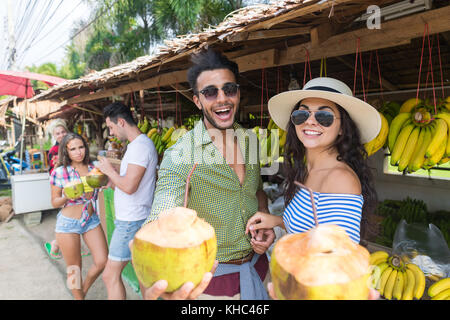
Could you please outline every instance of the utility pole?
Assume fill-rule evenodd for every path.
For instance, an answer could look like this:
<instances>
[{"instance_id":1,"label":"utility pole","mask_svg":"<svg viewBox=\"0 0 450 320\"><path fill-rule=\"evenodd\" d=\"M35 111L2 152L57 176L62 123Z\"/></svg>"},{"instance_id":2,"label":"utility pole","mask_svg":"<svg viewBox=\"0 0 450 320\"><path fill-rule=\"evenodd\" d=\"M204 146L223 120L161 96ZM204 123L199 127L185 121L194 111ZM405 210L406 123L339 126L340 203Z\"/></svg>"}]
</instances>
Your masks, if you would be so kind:
<instances>
[{"instance_id":1,"label":"utility pole","mask_svg":"<svg viewBox=\"0 0 450 320\"><path fill-rule=\"evenodd\" d=\"M8 61L8 65L7 69L12 71L15 67L16 59L16 44L14 30L14 23L12 5L11 0L7 0L8 10L8 18L7 16L8 23L9 43L8 48L9 54Z\"/></svg>"}]
</instances>

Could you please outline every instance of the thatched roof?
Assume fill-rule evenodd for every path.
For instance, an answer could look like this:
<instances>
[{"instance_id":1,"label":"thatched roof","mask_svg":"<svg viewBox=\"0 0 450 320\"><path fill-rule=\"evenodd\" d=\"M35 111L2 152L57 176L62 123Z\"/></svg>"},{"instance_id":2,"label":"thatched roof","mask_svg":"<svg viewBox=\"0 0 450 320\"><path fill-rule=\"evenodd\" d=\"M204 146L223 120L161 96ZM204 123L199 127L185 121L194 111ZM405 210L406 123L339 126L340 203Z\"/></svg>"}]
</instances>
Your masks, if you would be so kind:
<instances>
[{"instance_id":1,"label":"thatched roof","mask_svg":"<svg viewBox=\"0 0 450 320\"><path fill-rule=\"evenodd\" d=\"M246 75L247 84L257 84L263 68L282 67L284 72L288 74L290 66L306 61L305 52L309 52L309 56L312 62L324 57L337 57L338 61L329 64L328 69L353 82L354 53L356 49L356 39L361 38L361 52L386 48L383 58L383 86L388 89L397 89L410 88L417 76L418 63L417 54L421 47L424 23L429 23L431 34L450 30L448 19L435 19L431 9L421 19L403 18L399 24L387 22L382 26L390 26L369 33L364 21L356 23L355 19L361 16L374 1L370 0L351 1L347 0L319 1L315 0L280 0L267 5L258 5L241 9L228 16L222 23L196 34L190 34L164 41L165 45L160 47L157 54L140 57L130 62L92 73L78 79L69 81L49 89L34 97L30 101L38 101L50 99L67 100L62 103L80 103L84 101L109 98L114 95L162 86L173 88L175 84L186 82L186 71L189 66L189 54L208 46L216 48L235 61L239 61L240 71ZM449 60L450 51L448 32L442 35L441 50L444 72L450 70ZM449 2L442 0L435 0L433 9L444 9L446 13L450 7ZM402 1L385 0L376 2L381 7ZM269 87L276 86L272 75ZM404 26L412 21L418 21L416 25ZM438 79L439 71L434 70ZM317 63L313 68L318 69ZM413 66L410 59L414 59Z\"/></svg>"}]
</instances>

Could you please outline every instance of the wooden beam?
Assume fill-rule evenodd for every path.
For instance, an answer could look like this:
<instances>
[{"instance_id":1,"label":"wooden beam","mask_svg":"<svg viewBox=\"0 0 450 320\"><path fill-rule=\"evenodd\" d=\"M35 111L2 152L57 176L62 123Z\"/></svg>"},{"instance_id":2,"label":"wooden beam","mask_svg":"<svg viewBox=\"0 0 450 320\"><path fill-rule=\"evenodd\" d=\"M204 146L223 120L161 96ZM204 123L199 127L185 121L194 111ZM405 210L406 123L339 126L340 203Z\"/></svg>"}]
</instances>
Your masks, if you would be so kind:
<instances>
[{"instance_id":1,"label":"wooden beam","mask_svg":"<svg viewBox=\"0 0 450 320\"><path fill-rule=\"evenodd\" d=\"M317 27L311 29L310 35L311 39L311 43L312 47L316 47L318 46L333 35L333 29L331 23L327 22L327 23L322 24Z\"/></svg>"},{"instance_id":2,"label":"wooden beam","mask_svg":"<svg viewBox=\"0 0 450 320\"><path fill-rule=\"evenodd\" d=\"M157 87L159 84L160 86L169 85L175 83L185 82L187 78L187 70L177 71L168 73L141 81L131 83L119 86L119 87L96 92L91 94L84 95L68 99L61 102L61 105L70 104L75 104L83 102L101 99L110 97L116 95L123 95L121 94Z\"/></svg>"},{"instance_id":3,"label":"wooden beam","mask_svg":"<svg viewBox=\"0 0 450 320\"><path fill-rule=\"evenodd\" d=\"M402 45L409 43L411 39L422 37L426 22L428 25L430 34L438 33L450 30L450 19L443 19L439 17L450 16L450 5L439 9L427 11L419 14L382 23L381 28L372 30L365 28L333 36L316 47L312 46L311 42L291 47L286 50L280 50L279 55L279 64L282 65L304 62L306 50L309 52L310 60L317 60L323 57L335 57L355 53L357 40L360 39L360 48L362 52Z\"/></svg>"},{"instance_id":4,"label":"wooden beam","mask_svg":"<svg viewBox=\"0 0 450 320\"><path fill-rule=\"evenodd\" d=\"M180 84L171 84L171 87L176 90L181 94L184 96L192 102L193 102L193 97L192 92L188 92L189 88L186 87Z\"/></svg>"},{"instance_id":5,"label":"wooden beam","mask_svg":"<svg viewBox=\"0 0 450 320\"><path fill-rule=\"evenodd\" d=\"M240 73L248 71L261 69L276 65L278 57L277 51L279 50L273 49L263 51L241 57L237 57L234 61L238 64Z\"/></svg>"},{"instance_id":6,"label":"wooden beam","mask_svg":"<svg viewBox=\"0 0 450 320\"><path fill-rule=\"evenodd\" d=\"M311 27L296 27L294 28L273 29L269 30L261 30L250 32L242 32L229 36L227 39L228 42L234 42L254 40L261 40L273 38L288 37L309 34Z\"/></svg>"}]
</instances>

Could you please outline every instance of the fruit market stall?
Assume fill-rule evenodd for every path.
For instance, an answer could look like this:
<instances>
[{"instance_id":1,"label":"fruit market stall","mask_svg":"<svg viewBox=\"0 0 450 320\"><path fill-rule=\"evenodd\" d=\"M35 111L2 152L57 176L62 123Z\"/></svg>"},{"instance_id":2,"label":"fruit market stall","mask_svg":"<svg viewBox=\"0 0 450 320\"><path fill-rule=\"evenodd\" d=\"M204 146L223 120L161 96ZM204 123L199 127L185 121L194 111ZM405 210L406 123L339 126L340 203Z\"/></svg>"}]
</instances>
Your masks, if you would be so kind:
<instances>
[{"instance_id":1,"label":"fruit market stall","mask_svg":"<svg viewBox=\"0 0 450 320\"><path fill-rule=\"evenodd\" d=\"M55 117L67 117L69 111L78 113L80 122L90 117L95 118L95 135L98 139L98 148L109 149L109 156L119 158L126 142L110 139L98 113L111 101L120 100L132 106L139 122L139 128L152 139L160 156L200 117L200 113L192 101L192 93L187 82L187 69L190 64L190 54L208 46L220 51L239 65L241 98L239 121L259 135L261 129L270 129L259 136L262 151L261 166L266 167L281 162L285 135L270 119L267 110L267 102L270 97L282 91L300 88L310 77L329 76L342 80L352 87L355 95L374 105L383 116L383 126L379 136L366 146L374 172L377 191L380 203L378 210L366 218L368 224L363 238L370 251L379 251L380 246L395 255L395 235L404 220L409 226L416 223L431 224L439 230L448 247L449 239L448 211L450 206L448 174L450 167L448 146L450 95L450 19L441 19L450 15L450 4L446 1L378 1L374 9L372 1L294 1L285 0L242 9L229 15L222 23L197 34L190 34L166 41L156 54L89 74L50 89L33 98L32 101L56 101L60 107L58 111L42 117L43 122ZM271 213L280 213L283 209L279 175L265 176L265 191L269 194ZM399 263L390 267L407 278L407 270ZM426 255L423 251L416 255L408 255L409 260ZM431 272L426 279L427 286L433 280Z\"/></svg>"}]
</instances>

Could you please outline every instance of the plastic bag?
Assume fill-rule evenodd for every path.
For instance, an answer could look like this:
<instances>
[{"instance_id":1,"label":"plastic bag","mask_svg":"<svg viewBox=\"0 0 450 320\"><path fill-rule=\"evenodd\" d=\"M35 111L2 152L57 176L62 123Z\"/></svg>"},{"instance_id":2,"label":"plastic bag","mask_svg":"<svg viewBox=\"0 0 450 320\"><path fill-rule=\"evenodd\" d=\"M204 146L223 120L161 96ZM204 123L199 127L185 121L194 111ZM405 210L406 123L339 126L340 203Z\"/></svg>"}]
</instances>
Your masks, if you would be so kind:
<instances>
[{"instance_id":1,"label":"plastic bag","mask_svg":"<svg viewBox=\"0 0 450 320\"><path fill-rule=\"evenodd\" d=\"M430 223L428 225L416 223L407 224L405 220L401 220L396 229L393 242L393 253L405 258L406 257L413 263L419 266L426 276L450 277L450 250L440 230L436 226Z\"/></svg>"}]
</instances>

